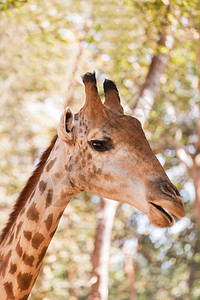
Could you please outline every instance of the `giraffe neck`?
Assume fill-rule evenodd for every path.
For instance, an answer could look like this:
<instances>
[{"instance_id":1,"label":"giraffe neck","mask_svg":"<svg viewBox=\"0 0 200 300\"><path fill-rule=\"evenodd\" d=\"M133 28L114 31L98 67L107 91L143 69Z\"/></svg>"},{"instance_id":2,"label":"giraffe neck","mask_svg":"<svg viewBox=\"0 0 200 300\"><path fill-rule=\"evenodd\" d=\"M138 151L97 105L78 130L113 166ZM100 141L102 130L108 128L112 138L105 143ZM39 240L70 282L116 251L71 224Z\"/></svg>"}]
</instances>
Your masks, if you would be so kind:
<instances>
[{"instance_id":1,"label":"giraffe neck","mask_svg":"<svg viewBox=\"0 0 200 300\"><path fill-rule=\"evenodd\" d=\"M73 196L81 191L70 182L69 175L69 170L68 170L71 150L64 145L58 138L51 152L36 186L18 214L16 221L10 228L0 245L0 291L2 299L27 299L29 294L38 275L42 262L44 256L58 225L60 219L67 204Z\"/></svg>"}]
</instances>

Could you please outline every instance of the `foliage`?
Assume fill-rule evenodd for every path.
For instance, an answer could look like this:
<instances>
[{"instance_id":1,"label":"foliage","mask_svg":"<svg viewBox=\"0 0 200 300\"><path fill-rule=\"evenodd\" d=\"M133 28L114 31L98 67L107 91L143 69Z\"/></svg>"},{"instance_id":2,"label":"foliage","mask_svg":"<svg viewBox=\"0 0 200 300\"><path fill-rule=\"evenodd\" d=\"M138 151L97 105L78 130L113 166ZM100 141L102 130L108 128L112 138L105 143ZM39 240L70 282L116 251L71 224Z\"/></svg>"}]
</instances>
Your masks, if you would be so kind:
<instances>
[{"instance_id":1,"label":"foliage","mask_svg":"<svg viewBox=\"0 0 200 300\"><path fill-rule=\"evenodd\" d=\"M106 2L101 0L85 1L60 1L56 0L48 1L32 0L20 9L14 8L6 13L2 11L0 17L0 107L0 135L1 139L0 148L1 183L0 190L1 228L6 221L6 217L17 194L22 188L41 152L46 146L55 132L60 113L66 100L76 109L80 108L83 102L83 90L80 77L84 72L96 70L100 84L106 75L116 81L126 112L132 106L143 82L154 53L165 50L156 48L160 35L160 29L165 15L167 0L159 1L124 1L110 0ZM194 188L183 164L179 162L176 153L176 148L181 146L189 154L194 155L197 138L196 123L199 116L199 107L197 54L199 45L199 1L172 0L170 22L176 23L175 44L168 67L160 80L161 87L148 121L145 126L147 136L154 151L163 164L169 176L179 188L186 204L186 217L182 220L178 220L172 229L157 229L150 225L146 217L127 205L123 205L118 208L112 236L112 247L110 265L110 284L109 299L128 299L129 285L124 269L125 250L130 251L136 274L135 286L137 291L137 300L149 299L190 299L195 300L200 298L199 278L199 228L195 225L192 209L194 197ZM91 262L95 224L95 213L98 208L99 197L91 197L85 192L74 199L68 207L46 256L44 266L33 291L30 299L87 299L90 282ZM0 4L0 10L5 10L22 3L19 1L6 1Z\"/></svg>"},{"instance_id":2,"label":"foliage","mask_svg":"<svg viewBox=\"0 0 200 300\"><path fill-rule=\"evenodd\" d=\"M12 8L19 8L23 6L27 1L28 3L28 0L1 0L0 3L0 11L4 11L4 12L8 13L8 10Z\"/></svg>"}]
</instances>

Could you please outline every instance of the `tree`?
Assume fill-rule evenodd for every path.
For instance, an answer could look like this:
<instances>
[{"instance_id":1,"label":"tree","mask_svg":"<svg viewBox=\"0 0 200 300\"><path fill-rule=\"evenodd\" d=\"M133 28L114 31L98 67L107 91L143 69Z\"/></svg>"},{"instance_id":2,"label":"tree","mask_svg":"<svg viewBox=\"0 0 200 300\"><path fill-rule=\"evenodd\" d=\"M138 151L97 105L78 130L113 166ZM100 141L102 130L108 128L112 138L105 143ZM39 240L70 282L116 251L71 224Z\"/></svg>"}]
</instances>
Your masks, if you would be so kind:
<instances>
[{"instance_id":1,"label":"tree","mask_svg":"<svg viewBox=\"0 0 200 300\"><path fill-rule=\"evenodd\" d=\"M144 83L154 54L163 53L166 49L157 47L165 14L167 1L134 1L102 0L46 1L32 0L19 9L15 8L0 13L0 117L1 121L0 128L0 182L0 227L4 224L16 195L22 188L41 152L48 144L55 131L65 100L73 96L70 106L76 111L83 104L83 93L80 76L87 71L96 71L100 89L104 78L108 77L116 82L125 110L129 113ZM180 162L176 153L179 148L190 162L196 150L199 103L198 82L199 77L196 55L199 44L199 0L178 1L169 1L174 9L169 15L171 23L178 21L174 44L168 63L160 78L160 88L145 125L145 130L147 137L171 179L177 185L185 202L186 218L176 222L173 228L166 230L158 230L150 226L146 217L129 206L118 206L111 236L109 288L109 300L128 300L130 285L127 271L125 254L128 250L129 260L133 263L135 291L139 300L167 300L171 299L186 300L196 300L200 297L199 254L199 231L195 223L193 212L194 186L193 181L186 171L185 164ZM37 281L31 296L32 300L51 299L88 299L91 282L92 258L96 220L95 215L98 211L99 199L84 192L70 203L47 254L41 276Z\"/></svg>"},{"instance_id":2,"label":"tree","mask_svg":"<svg viewBox=\"0 0 200 300\"><path fill-rule=\"evenodd\" d=\"M197 140L195 147L195 151L192 155L187 152L182 148L180 147L180 143L181 135L177 135L177 145L176 149L177 157L179 158L180 162L184 164L190 177L192 178L194 184L195 192L194 212L197 224L200 225L200 165L199 161L200 149L200 120L197 120L196 128ZM199 73L200 71L200 49L198 46L196 55L197 59L197 65L199 69ZM198 80L198 84L199 96L200 94L200 80Z\"/></svg>"},{"instance_id":3,"label":"tree","mask_svg":"<svg viewBox=\"0 0 200 300\"><path fill-rule=\"evenodd\" d=\"M158 42L158 53L153 56L145 81L137 98L132 111L132 115L138 118L141 122L143 126L155 101L156 93L160 84L160 78L167 64L174 40L174 34L175 26L169 21L170 5L166 5L166 10L165 21L162 26L160 38ZM90 295L90 299L101 299L106 300L108 296L108 266L110 251L110 247L111 227L113 223L117 205L115 202L108 203L108 200L103 198L101 201L101 213L97 217L97 225L94 245L93 258L93 265L92 278L95 280L91 286ZM135 294L133 291L130 300L135 300ZM129 281L133 286L133 278ZM130 291L133 289L130 286ZM128 273L128 274L130 278L130 273Z\"/></svg>"}]
</instances>

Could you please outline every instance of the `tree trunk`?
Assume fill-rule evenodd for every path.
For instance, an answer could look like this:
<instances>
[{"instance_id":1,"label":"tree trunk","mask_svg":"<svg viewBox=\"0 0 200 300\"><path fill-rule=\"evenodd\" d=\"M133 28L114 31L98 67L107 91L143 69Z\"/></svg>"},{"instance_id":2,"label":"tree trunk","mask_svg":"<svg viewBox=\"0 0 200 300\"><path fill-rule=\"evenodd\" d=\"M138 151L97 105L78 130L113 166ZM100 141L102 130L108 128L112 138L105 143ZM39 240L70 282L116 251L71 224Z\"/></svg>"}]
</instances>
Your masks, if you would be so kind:
<instances>
[{"instance_id":1,"label":"tree trunk","mask_svg":"<svg viewBox=\"0 0 200 300\"><path fill-rule=\"evenodd\" d=\"M136 298L135 280L135 275L136 265L132 260L132 253L131 255L130 251L128 251L124 253L125 260L124 267L124 271L126 275L127 279L129 283L130 288L129 292L129 296L128 300L135 300Z\"/></svg>"},{"instance_id":2,"label":"tree trunk","mask_svg":"<svg viewBox=\"0 0 200 300\"><path fill-rule=\"evenodd\" d=\"M196 151L193 157L193 165L190 171L190 176L192 177L194 185L195 191L195 196L194 209L194 213L197 224L200 225L200 120L198 123L198 142L196 147Z\"/></svg>"},{"instance_id":3,"label":"tree trunk","mask_svg":"<svg viewBox=\"0 0 200 300\"><path fill-rule=\"evenodd\" d=\"M76 278L76 272L75 268L71 267L69 268L67 274L68 272L68 283L70 284L70 288L69 293L72 298L73 296L75 300L77 297L77 290L74 284L74 282Z\"/></svg>"},{"instance_id":4,"label":"tree trunk","mask_svg":"<svg viewBox=\"0 0 200 300\"><path fill-rule=\"evenodd\" d=\"M143 126L147 119L154 102L156 94L159 88L160 84L160 78L163 73L168 62L170 56L170 52L172 49L174 42L174 32L176 29L176 24L163 23L162 33L159 41L158 42L158 54L153 56L146 78L145 82L142 87L138 97L133 108L133 116L140 120ZM165 21L166 19L168 23L168 16L170 12L170 4L167 7Z\"/></svg>"},{"instance_id":5,"label":"tree trunk","mask_svg":"<svg viewBox=\"0 0 200 300\"><path fill-rule=\"evenodd\" d=\"M185 152L185 151L181 146L177 146L176 153L179 160L181 162L186 166L188 173L190 176L192 178L195 190L195 192L194 213L197 225L200 226L200 118L197 123L197 127L196 130L198 138L198 140L196 146L196 150L194 154L195 155L191 155ZM197 52L197 64L200 72L200 46ZM199 96L200 94L200 80L199 78L198 86ZM180 140L181 136L178 139L177 144L180 144Z\"/></svg>"},{"instance_id":6,"label":"tree trunk","mask_svg":"<svg viewBox=\"0 0 200 300\"><path fill-rule=\"evenodd\" d=\"M196 145L196 150L195 154L193 158L193 165L190 174L193 180L195 189L195 195L194 212L197 224L200 225L200 118L197 123L197 129L198 141ZM200 71L200 45L197 52L197 63L199 71ZM198 82L198 86L199 96L200 94L200 78ZM199 41L200 43L200 38Z\"/></svg>"},{"instance_id":7,"label":"tree trunk","mask_svg":"<svg viewBox=\"0 0 200 300\"><path fill-rule=\"evenodd\" d=\"M96 276L95 284L94 282L91 286L90 295L90 300L97 299L107 300L108 296L108 266L110 245L111 225L113 222L116 210L116 205L112 201L108 209L107 205L108 201L102 198L101 205L101 216L97 216L97 224L95 240L95 245L93 255L93 266L92 277ZM160 85L160 78L163 73L169 59L170 53L173 46L175 26L176 25L164 22L162 27L160 40L158 42L158 50L161 48L165 50L164 52L153 56L146 78L132 111L132 115L136 117L141 121L143 126L154 103L156 93ZM168 5L166 11L166 16L165 21L168 20L168 16L170 11L170 5ZM133 283L131 278L130 289L131 294ZM112 223L110 220L112 215ZM104 219L104 223L100 221ZM132 278L135 278L134 273Z\"/></svg>"},{"instance_id":8,"label":"tree trunk","mask_svg":"<svg viewBox=\"0 0 200 300\"><path fill-rule=\"evenodd\" d=\"M110 200L104 198L100 205L100 209L97 215L97 226L94 245L93 257L92 261L93 267L91 282L90 296L89 299L92 300L107 299L108 295L108 264L109 260L110 240L112 229L115 213L117 206L117 202Z\"/></svg>"}]
</instances>

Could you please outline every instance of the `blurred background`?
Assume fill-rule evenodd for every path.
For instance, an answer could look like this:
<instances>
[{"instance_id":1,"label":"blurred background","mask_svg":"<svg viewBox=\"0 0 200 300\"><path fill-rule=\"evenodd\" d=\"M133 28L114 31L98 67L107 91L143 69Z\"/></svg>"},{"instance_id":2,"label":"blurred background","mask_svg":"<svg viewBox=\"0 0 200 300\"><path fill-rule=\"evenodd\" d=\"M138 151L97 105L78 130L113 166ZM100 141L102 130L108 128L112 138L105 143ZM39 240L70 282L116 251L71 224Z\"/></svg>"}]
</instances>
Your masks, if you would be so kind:
<instances>
[{"instance_id":1,"label":"blurred background","mask_svg":"<svg viewBox=\"0 0 200 300\"><path fill-rule=\"evenodd\" d=\"M96 71L99 89L103 98L102 85L105 77L115 81L119 90L122 103L126 112L132 115L134 106L140 105L143 109L144 99L149 100L145 119L144 129L151 146L173 183L177 186L185 202L186 216L169 229L160 229L151 225L147 217L129 205L116 205L115 203L84 192L74 198L65 211L56 234L44 259L44 264L30 297L31 300L76 299L145 300L200 299L200 123L199 119L200 71L200 0L190 0L144 0L140 1L124 0L67 0L32 0L28 1L0 0L0 228L1 230L17 197L38 161L39 156L48 145L56 131L61 112L66 105L78 112L84 101L84 91L80 76L89 71ZM95 253L95 245L99 237L105 237L106 252ZM107 257L107 261L102 264L98 255ZM105 280L107 269L109 273L109 280ZM92 299L92 291L98 296Z\"/></svg>"}]
</instances>

